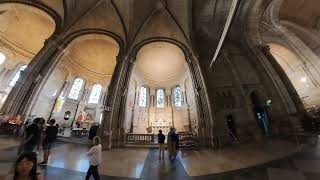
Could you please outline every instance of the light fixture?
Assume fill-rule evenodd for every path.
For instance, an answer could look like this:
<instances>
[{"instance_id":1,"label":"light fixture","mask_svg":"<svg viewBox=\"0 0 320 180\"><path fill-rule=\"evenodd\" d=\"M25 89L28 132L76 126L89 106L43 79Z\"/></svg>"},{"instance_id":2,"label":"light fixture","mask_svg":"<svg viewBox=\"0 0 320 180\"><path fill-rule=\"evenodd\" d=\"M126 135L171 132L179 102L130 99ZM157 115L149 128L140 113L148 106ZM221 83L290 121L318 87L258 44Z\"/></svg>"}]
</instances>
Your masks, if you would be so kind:
<instances>
[{"instance_id":1,"label":"light fixture","mask_svg":"<svg viewBox=\"0 0 320 180\"><path fill-rule=\"evenodd\" d=\"M308 85L307 83L306 87L310 87L309 83Z\"/></svg>"},{"instance_id":2,"label":"light fixture","mask_svg":"<svg viewBox=\"0 0 320 180\"><path fill-rule=\"evenodd\" d=\"M6 57L4 53L0 52L0 65L3 64L6 59Z\"/></svg>"},{"instance_id":3,"label":"light fixture","mask_svg":"<svg viewBox=\"0 0 320 180\"><path fill-rule=\"evenodd\" d=\"M299 80L303 83L307 82L307 78L305 77L303 77Z\"/></svg>"}]
</instances>

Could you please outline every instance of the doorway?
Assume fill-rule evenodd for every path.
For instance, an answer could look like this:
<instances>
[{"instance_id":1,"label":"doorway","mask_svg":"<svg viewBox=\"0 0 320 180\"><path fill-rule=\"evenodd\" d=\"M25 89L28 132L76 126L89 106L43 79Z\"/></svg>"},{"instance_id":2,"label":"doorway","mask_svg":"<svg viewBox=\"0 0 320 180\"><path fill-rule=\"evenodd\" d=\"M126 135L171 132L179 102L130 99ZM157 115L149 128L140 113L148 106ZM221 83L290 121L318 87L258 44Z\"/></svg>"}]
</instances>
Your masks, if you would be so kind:
<instances>
[{"instance_id":1,"label":"doorway","mask_svg":"<svg viewBox=\"0 0 320 180\"><path fill-rule=\"evenodd\" d=\"M264 106L256 92L252 92L250 95L252 105L254 116L256 120L257 124L260 129L261 133L265 135L271 135L271 127L269 117L267 111L266 106Z\"/></svg>"}]
</instances>

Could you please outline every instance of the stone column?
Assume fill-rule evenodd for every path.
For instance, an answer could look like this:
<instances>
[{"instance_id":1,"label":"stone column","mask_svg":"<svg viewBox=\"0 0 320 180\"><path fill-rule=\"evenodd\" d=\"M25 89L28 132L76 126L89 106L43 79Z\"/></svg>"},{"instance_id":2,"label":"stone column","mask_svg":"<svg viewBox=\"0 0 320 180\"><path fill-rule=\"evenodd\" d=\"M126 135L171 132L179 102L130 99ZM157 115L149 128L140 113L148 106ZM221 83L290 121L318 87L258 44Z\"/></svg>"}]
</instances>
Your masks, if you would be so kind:
<instances>
[{"instance_id":1,"label":"stone column","mask_svg":"<svg viewBox=\"0 0 320 180\"><path fill-rule=\"evenodd\" d=\"M122 126L122 122L120 122L120 113L126 113L124 112L120 112L121 106L125 106L124 86L125 82L129 83L127 75L128 73L130 76L130 70L129 66L131 66L130 59L129 57L124 55L120 53L117 57L117 62L109 87L108 93L104 102L104 106L110 108L109 110L105 111L104 115L103 122L100 129L100 135L102 138L103 149L107 149L116 148L122 146L124 143L125 131Z\"/></svg>"},{"instance_id":2,"label":"stone column","mask_svg":"<svg viewBox=\"0 0 320 180\"><path fill-rule=\"evenodd\" d=\"M261 50L265 56L266 56L270 63L273 67L277 73L279 77L284 85L294 104L298 113L297 115L299 116L303 115L302 116L306 113L305 107L304 109L303 103L300 98L300 97L297 92L292 83L282 68L278 63L271 53L270 51L270 47L266 45L261 47ZM301 123L297 120L302 119L302 117L298 117L298 119L291 119L291 123L296 131L300 131L301 129Z\"/></svg>"},{"instance_id":3,"label":"stone column","mask_svg":"<svg viewBox=\"0 0 320 180\"><path fill-rule=\"evenodd\" d=\"M187 56L187 60L189 67L191 76L195 92L195 98L197 107L198 121L198 134L201 146L213 146L213 131L212 133L213 125L210 104L203 79L197 59L194 55L190 54Z\"/></svg>"},{"instance_id":4,"label":"stone column","mask_svg":"<svg viewBox=\"0 0 320 180\"><path fill-rule=\"evenodd\" d=\"M22 73L21 77L16 84L12 89L6 100L2 109L2 112L9 115L20 114L24 117L28 116L27 112L32 106L32 104L49 74L50 74L55 64L57 58L62 54L62 48L60 48L62 41L59 36L54 35L48 39L45 43L43 47L37 55L33 59L28 66L26 70Z\"/></svg>"}]
</instances>

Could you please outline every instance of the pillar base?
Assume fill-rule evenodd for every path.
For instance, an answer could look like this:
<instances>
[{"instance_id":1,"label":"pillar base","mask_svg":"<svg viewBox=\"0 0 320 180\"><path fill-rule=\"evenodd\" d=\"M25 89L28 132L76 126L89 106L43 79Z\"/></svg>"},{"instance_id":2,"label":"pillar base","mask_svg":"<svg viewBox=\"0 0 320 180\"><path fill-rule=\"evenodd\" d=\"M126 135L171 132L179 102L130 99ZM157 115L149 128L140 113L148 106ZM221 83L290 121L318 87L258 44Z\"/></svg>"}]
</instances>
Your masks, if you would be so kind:
<instances>
[{"instance_id":1,"label":"pillar base","mask_svg":"<svg viewBox=\"0 0 320 180\"><path fill-rule=\"evenodd\" d=\"M199 140L199 145L203 147L214 147L213 141L214 137L213 138L212 128L199 128L199 136L198 134Z\"/></svg>"},{"instance_id":2,"label":"pillar base","mask_svg":"<svg viewBox=\"0 0 320 180\"><path fill-rule=\"evenodd\" d=\"M102 146L103 150L109 150L113 148L120 148L124 146L125 140L125 132L123 128L119 129L113 129L108 131L104 131L102 138L101 137L102 142Z\"/></svg>"}]
</instances>

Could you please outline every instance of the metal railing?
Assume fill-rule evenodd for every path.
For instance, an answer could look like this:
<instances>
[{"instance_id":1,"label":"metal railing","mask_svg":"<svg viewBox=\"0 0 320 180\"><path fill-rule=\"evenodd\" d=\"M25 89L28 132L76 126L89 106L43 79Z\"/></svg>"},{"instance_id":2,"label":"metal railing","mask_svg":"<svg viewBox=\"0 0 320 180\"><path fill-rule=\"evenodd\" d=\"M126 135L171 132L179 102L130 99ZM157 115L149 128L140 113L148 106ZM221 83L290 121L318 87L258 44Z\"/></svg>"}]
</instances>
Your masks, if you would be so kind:
<instances>
[{"instance_id":1,"label":"metal railing","mask_svg":"<svg viewBox=\"0 0 320 180\"><path fill-rule=\"evenodd\" d=\"M135 134L130 133L126 134L126 143L129 144L156 144L156 135L152 134Z\"/></svg>"}]
</instances>

